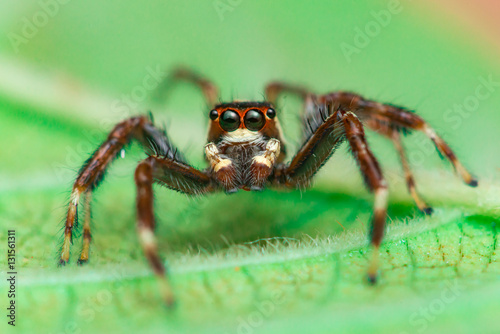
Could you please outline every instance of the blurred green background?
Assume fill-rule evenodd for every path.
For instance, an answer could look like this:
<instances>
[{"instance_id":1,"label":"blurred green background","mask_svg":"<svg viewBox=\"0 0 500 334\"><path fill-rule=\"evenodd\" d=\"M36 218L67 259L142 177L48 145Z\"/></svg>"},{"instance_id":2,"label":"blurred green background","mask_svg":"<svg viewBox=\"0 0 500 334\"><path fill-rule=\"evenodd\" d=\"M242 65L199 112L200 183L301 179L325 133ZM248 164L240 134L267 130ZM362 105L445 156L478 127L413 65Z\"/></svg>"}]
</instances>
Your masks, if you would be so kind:
<instances>
[{"instance_id":1,"label":"blurred green background","mask_svg":"<svg viewBox=\"0 0 500 334\"><path fill-rule=\"evenodd\" d=\"M13 329L2 320L2 331L40 333L140 332L163 333L329 333L334 332L443 333L495 332L499 327L497 297L500 292L498 248L500 144L500 48L486 34L430 2L401 1L398 7L391 1L196 1L44 1L5 1L0 4L0 194L0 250L6 254L6 229L16 229L19 273L17 328ZM195 166L204 167L202 154L208 110L199 93L187 84L174 87L165 101L149 101L154 89L145 88L144 80L161 77L178 64L188 66L212 79L221 89L221 99L263 99L263 86L274 79L305 85L315 91L351 90L378 101L403 105L416 110L448 141L464 164L481 180L479 189L470 189L463 185L425 137L417 133L404 140L423 196L438 210L434 218L421 217L407 194L396 155L389 142L369 133L369 141L391 184L389 234L383 249L382 280L377 287L367 287L363 280L368 254L364 242L372 201L346 148L339 151L318 175L317 185L307 192L245 193L227 197L222 194L194 200L158 187L156 196L161 250L172 267L173 282L179 298L179 307L174 313L163 309L135 235L133 169L144 154L134 145L127 152L127 158L116 161L96 196L93 218L94 241L90 264L82 269L73 264L59 270L55 265L65 207L76 171L116 122L130 115L150 109ZM280 102L280 114L291 150L298 147L300 135L297 120L300 102L286 95ZM76 258L81 242L75 237L72 258ZM6 304L5 281L2 277L2 305Z\"/></svg>"}]
</instances>

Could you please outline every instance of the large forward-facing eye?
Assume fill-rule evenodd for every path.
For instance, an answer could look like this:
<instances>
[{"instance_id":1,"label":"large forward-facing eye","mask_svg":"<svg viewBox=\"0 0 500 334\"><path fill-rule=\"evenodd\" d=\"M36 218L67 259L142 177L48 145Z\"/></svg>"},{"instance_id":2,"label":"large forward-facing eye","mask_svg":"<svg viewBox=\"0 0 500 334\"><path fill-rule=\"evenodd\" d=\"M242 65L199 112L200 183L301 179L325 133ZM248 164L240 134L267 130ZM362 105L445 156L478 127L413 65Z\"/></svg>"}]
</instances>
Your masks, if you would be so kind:
<instances>
[{"instance_id":1,"label":"large forward-facing eye","mask_svg":"<svg viewBox=\"0 0 500 334\"><path fill-rule=\"evenodd\" d=\"M238 113L233 110L226 110L221 114L219 122L219 123L224 131L230 132L234 131L239 128L240 124L240 117Z\"/></svg>"},{"instance_id":2,"label":"large forward-facing eye","mask_svg":"<svg viewBox=\"0 0 500 334\"><path fill-rule=\"evenodd\" d=\"M252 131L258 131L262 129L265 124L265 118L263 114L263 113L258 110L249 110L245 115L244 119L244 123L246 128Z\"/></svg>"}]
</instances>

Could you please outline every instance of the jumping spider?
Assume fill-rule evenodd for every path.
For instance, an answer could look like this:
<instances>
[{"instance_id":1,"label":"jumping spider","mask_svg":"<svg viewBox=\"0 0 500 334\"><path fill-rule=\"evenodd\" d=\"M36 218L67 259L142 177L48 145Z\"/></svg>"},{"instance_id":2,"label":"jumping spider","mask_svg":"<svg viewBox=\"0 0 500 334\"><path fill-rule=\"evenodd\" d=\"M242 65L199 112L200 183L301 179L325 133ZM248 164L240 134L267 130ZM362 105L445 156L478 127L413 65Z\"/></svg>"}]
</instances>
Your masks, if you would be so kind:
<instances>
[{"instance_id":1,"label":"jumping spider","mask_svg":"<svg viewBox=\"0 0 500 334\"><path fill-rule=\"evenodd\" d=\"M169 306L175 301L163 263L157 252L157 242L154 234L155 222L153 208L153 183L190 195L201 195L223 190L227 193L233 193L241 189L249 191L259 191L266 187L302 188L308 186L312 177L325 163L341 143L347 141L369 190L374 193L374 211L370 231L370 241L373 248L373 253L368 269L368 280L372 283L376 282L378 263L379 247L383 237L387 205L388 189L378 162L370 150L365 139L363 122L366 127L390 139L399 153L406 179L407 187L417 206L424 213L431 214L432 210L420 197L415 188L415 183L401 141L401 134L414 130L422 132L432 140L440 153L449 159L466 184L475 187L477 182L462 165L450 148L422 118L402 107L374 102L353 93L339 91L324 95L316 95L302 88L281 83L271 83L265 88L267 102L243 102L217 103L218 91L213 83L187 70L178 70L172 78L192 82L201 89L208 104L213 108L208 112L209 120L208 142L205 146L205 154L209 167L201 171L190 166L169 141L164 131L154 126L152 119L145 116L132 117L116 125L106 140L83 165L74 184L65 224L64 237L59 263L64 266L69 260L73 231L77 221L77 207L82 196L86 198L85 212L90 212L90 195L102 179L109 164L132 139L139 140L149 156L139 163L135 172L137 216L139 238L145 254L160 283L161 294ZM304 100L304 111L302 115L303 133L303 144L289 163L284 163L286 152L277 112L275 108L278 96L283 92L293 93ZM83 227L83 247L78 263L82 264L88 261L91 237L90 228L90 218L86 218Z\"/></svg>"}]
</instances>

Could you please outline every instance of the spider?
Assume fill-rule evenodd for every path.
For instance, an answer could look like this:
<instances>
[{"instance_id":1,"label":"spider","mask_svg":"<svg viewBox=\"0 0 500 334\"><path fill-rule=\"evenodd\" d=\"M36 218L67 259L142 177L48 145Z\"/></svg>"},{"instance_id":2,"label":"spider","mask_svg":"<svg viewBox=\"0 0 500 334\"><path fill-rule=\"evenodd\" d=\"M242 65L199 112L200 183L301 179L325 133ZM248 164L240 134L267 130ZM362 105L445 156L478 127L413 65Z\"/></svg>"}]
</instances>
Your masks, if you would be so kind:
<instances>
[{"instance_id":1,"label":"spider","mask_svg":"<svg viewBox=\"0 0 500 334\"><path fill-rule=\"evenodd\" d=\"M106 170L112 161L132 139L138 140L149 156L140 162L135 171L137 223L138 236L146 258L158 279L161 295L169 306L174 304L174 295L167 276L164 264L157 251L157 241L154 233L155 223L153 208L153 183L193 196L223 191L231 195L239 190L260 191L267 187L276 187L297 189L309 186L312 178L343 142L347 142L368 188L374 195L374 209L369 236L373 252L367 270L367 280L373 284L377 280L379 247L383 238L388 199L388 187L378 162L370 150L365 138L364 127L375 131L391 140L399 154L405 176L407 187L418 208L425 214L431 214L432 210L416 191L415 182L401 142L401 135L414 130L422 132L432 140L439 152L449 160L466 184L475 188L478 183L458 160L450 148L422 118L403 107L375 102L354 93L339 91L323 95L317 95L301 87L278 82L269 83L265 90L267 100L263 102L245 101L218 103L218 90L213 83L193 72L185 69L180 69L174 72L172 79L189 81L200 89L210 107L209 111L208 142L204 147L208 168L200 170L190 166L168 139L165 131L154 126L152 117L140 116L130 118L116 125L107 138L83 165L74 184L66 218L59 263L64 266L69 260L73 231L77 223L79 201L84 197L86 217L83 227L83 247L77 264L88 263L91 238L90 225L91 194L103 178ZM284 163L287 153L276 109L277 98L283 93L295 94L305 102L301 118L303 126L303 144L288 163Z\"/></svg>"}]
</instances>

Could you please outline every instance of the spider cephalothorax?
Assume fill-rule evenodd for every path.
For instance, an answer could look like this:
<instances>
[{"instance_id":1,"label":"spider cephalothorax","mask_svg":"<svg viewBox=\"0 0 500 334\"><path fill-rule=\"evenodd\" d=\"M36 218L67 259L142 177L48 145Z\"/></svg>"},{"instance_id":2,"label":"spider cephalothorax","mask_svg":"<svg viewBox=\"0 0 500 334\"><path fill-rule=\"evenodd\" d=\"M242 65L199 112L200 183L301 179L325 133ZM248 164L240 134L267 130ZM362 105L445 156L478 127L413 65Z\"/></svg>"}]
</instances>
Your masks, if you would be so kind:
<instances>
[{"instance_id":1,"label":"spider cephalothorax","mask_svg":"<svg viewBox=\"0 0 500 334\"><path fill-rule=\"evenodd\" d=\"M189 71L181 70L175 72L174 78L190 81L200 87L210 107L208 141L205 147L205 155L209 165L205 170L199 170L189 165L169 141L164 131L155 127L151 119L145 116L132 117L115 126L104 143L100 146L82 168L74 184L65 224L64 239L61 251L60 264L68 263L73 233L78 214L77 208L83 195L86 199L82 250L78 263L88 262L91 236L90 231L90 200L92 192L101 180L107 167L130 140L136 139L143 145L148 154L147 158L140 162L135 171L135 181L137 189L137 214L139 238L146 256L159 280L162 294L168 305L174 302L172 290L165 272L165 267L158 254L154 232L155 222L153 208L153 182L190 195L206 194L217 191L232 193L239 189L250 190L261 190L265 187L300 188L308 186L313 176L325 163L341 143L347 142L369 190L375 194L374 211L370 231L370 241L373 248L373 254L368 270L368 278L373 284L376 280L379 247L383 237L387 206L388 188L377 160L369 148L365 138L364 125L391 140L399 154L405 174L408 189L419 209L428 215L433 211L420 197L401 142L401 134L419 130L431 139L440 153L450 161L457 172L468 185L477 187L477 182L462 165L450 148L422 118L402 107L370 101L356 94L341 91L323 95L317 95L299 87L278 83L271 83L266 88L267 102L236 102L217 104L218 93L215 85ZM285 163L285 146L275 107L278 96L284 92L295 94L304 99L302 146L289 162Z\"/></svg>"},{"instance_id":2,"label":"spider cephalothorax","mask_svg":"<svg viewBox=\"0 0 500 334\"><path fill-rule=\"evenodd\" d=\"M205 155L211 166L212 175L229 194L239 189L250 190L261 190L264 186L276 163L282 162L285 157L284 147L281 130L275 109L269 102L234 102L220 104L210 111L210 119L208 139L208 143L205 148Z\"/></svg>"}]
</instances>

